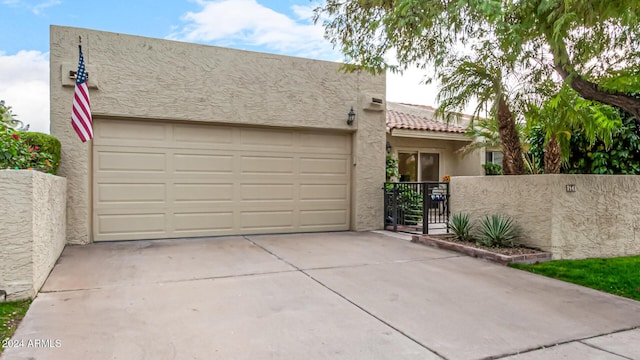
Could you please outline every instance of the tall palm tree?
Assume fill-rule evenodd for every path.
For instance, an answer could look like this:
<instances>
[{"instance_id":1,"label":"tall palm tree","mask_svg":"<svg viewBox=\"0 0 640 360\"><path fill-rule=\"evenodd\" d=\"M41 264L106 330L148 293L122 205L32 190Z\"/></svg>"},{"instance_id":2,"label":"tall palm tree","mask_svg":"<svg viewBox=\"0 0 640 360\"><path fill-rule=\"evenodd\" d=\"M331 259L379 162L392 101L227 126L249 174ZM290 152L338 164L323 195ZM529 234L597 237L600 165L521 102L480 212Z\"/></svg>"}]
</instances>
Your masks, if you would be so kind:
<instances>
[{"instance_id":1,"label":"tall palm tree","mask_svg":"<svg viewBox=\"0 0 640 360\"><path fill-rule=\"evenodd\" d=\"M483 117L496 119L499 137L503 152L503 174L508 175L518 175L526 173L522 153L522 145L519 138L516 120L512 107L514 99L510 98L506 83L506 74L511 72L510 68L501 62L499 58L493 54L495 50L489 42L486 42L476 48L478 56L474 58L467 56L452 56L447 66L447 71L440 72L439 80L441 87L436 100L441 104L437 112L445 118L462 110L472 101L478 101L470 127L474 127L474 120L478 120Z\"/></svg>"}]
</instances>

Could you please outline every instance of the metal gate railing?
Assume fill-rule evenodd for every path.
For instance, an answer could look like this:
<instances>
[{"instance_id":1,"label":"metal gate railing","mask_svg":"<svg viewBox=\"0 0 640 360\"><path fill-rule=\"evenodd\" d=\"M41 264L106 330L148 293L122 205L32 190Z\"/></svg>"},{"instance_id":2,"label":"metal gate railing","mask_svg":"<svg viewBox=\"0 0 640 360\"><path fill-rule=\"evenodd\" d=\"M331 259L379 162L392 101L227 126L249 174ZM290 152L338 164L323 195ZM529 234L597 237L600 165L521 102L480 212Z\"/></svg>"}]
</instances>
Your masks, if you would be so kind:
<instances>
[{"instance_id":1,"label":"metal gate railing","mask_svg":"<svg viewBox=\"0 0 640 360\"><path fill-rule=\"evenodd\" d=\"M427 234L432 230L439 229L449 231L449 205L450 191L448 182L397 182L384 184L384 229L388 230Z\"/></svg>"}]
</instances>

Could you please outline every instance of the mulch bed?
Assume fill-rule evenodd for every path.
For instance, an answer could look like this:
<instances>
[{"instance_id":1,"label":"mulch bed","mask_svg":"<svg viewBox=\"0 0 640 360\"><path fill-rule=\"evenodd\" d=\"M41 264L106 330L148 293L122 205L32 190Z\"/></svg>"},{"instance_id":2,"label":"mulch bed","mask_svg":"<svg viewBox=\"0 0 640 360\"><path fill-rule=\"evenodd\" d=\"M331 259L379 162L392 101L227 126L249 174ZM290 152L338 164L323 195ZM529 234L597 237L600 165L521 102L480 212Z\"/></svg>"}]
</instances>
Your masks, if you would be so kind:
<instances>
[{"instance_id":1,"label":"mulch bed","mask_svg":"<svg viewBox=\"0 0 640 360\"><path fill-rule=\"evenodd\" d=\"M513 263L528 264L543 262L551 260L551 253L543 252L539 250L521 246L509 248L496 248L479 245L473 243L457 241L452 234L435 234L433 235L414 235L411 240L413 242L433 247L457 252L462 254L491 261L504 265Z\"/></svg>"},{"instance_id":2,"label":"mulch bed","mask_svg":"<svg viewBox=\"0 0 640 360\"><path fill-rule=\"evenodd\" d=\"M542 253L543 251L536 249L522 246L518 246L510 248L486 247L488 246L479 245L474 242L465 242L457 240L454 235L450 234L436 234L434 235L428 235L431 237L440 240L459 244L489 251L509 256L516 255L533 254Z\"/></svg>"}]
</instances>

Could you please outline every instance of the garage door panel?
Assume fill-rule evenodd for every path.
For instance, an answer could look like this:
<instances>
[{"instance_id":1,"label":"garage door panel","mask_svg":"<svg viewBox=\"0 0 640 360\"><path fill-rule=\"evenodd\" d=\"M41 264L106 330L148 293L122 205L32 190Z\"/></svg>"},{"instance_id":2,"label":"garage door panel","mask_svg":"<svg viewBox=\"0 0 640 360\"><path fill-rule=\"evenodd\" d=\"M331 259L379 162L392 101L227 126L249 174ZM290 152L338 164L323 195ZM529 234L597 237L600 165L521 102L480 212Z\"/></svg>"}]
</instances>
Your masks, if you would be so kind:
<instances>
[{"instance_id":1,"label":"garage door panel","mask_svg":"<svg viewBox=\"0 0 640 360\"><path fill-rule=\"evenodd\" d=\"M245 175L266 175L273 174L278 175L285 174L290 175L294 174L295 161L293 157L279 156L268 156L246 155L242 155L240 158L240 171Z\"/></svg>"},{"instance_id":2,"label":"garage door panel","mask_svg":"<svg viewBox=\"0 0 640 360\"><path fill-rule=\"evenodd\" d=\"M342 209L331 209L327 210L302 210L300 213L300 226L303 227L330 226L347 226L346 220L346 210Z\"/></svg>"},{"instance_id":3,"label":"garage door panel","mask_svg":"<svg viewBox=\"0 0 640 360\"><path fill-rule=\"evenodd\" d=\"M302 184L300 187L300 200L343 200L347 197L348 193L348 186L345 184Z\"/></svg>"},{"instance_id":4,"label":"garage door panel","mask_svg":"<svg viewBox=\"0 0 640 360\"><path fill-rule=\"evenodd\" d=\"M97 217L97 221L98 233L102 235L117 234L130 234L135 237L138 235L161 234L166 232L166 214L162 213L144 213L140 214L102 214Z\"/></svg>"},{"instance_id":5,"label":"garage door panel","mask_svg":"<svg viewBox=\"0 0 640 360\"><path fill-rule=\"evenodd\" d=\"M165 202L166 194L166 184L134 183L101 183L96 186L96 200L99 204L114 203L151 203L156 204Z\"/></svg>"},{"instance_id":6,"label":"garage door panel","mask_svg":"<svg viewBox=\"0 0 640 360\"><path fill-rule=\"evenodd\" d=\"M233 156L229 155L193 154L173 153L174 170L177 174L184 173L192 173L223 174L232 174L234 166Z\"/></svg>"},{"instance_id":7,"label":"garage door panel","mask_svg":"<svg viewBox=\"0 0 640 360\"><path fill-rule=\"evenodd\" d=\"M193 183L177 183L173 185L173 200L175 203L212 202L218 202L223 201L228 202L233 200L233 193L234 185L231 183L211 184Z\"/></svg>"},{"instance_id":8,"label":"garage door panel","mask_svg":"<svg viewBox=\"0 0 640 360\"><path fill-rule=\"evenodd\" d=\"M93 200L94 240L99 241L221 235L310 231L348 230L349 215L351 148L350 135L281 129L268 129L161 122L144 122L155 130L145 142L162 141L153 147L132 141L131 130L142 131L137 121L114 122L110 120L94 119L102 133L97 132L93 148L94 160ZM115 126L124 129L109 129Z\"/></svg>"},{"instance_id":9,"label":"garage door panel","mask_svg":"<svg viewBox=\"0 0 640 360\"><path fill-rule=\"evenodd\" d=\"M322 200L303 200L299 202L298 207L300 211L323 210L344 210L347 203L346 201Z\"/></svg>"},{"instance_id":10,"label":"garage door panel","mask_svg":"<svg viewBox=\"0 0 640 360\"><path fill-rule=\"evenodd\" d=\"M310 157L305 157L300 159L300 174L312 174L317 175L319 174L327 176L336 175L345 175L348 170L348 160L346 159L308 158Z\"/></svg>"},{"instance_id":11,"label":"garage door panel","mask_svg":"<svg viewBox=\"0 0 640 360\"><path fill-rule=\"evenodd\" d=\"M244 211L240 213L240 229L267 230L274 230L278 229L287 230L294 230L294 217L293 211L278 211L268 210L266 211Z\"/></svg>"},{"instance_id":12,"label":"garage door panel","mask_svg":"<svg viewBox=\"0 0 640 360\"><path fill-rule=\"evenodd\" d=\"M133 151L127 151L124 149L118 149L118 151L103 150L98 149L95 165L96 172L140 173L145 172L164 173L167 169L166 153L157 153Z\"/></svg>"},{"instance_id":13,"label":"garage door panel","mask_svg":"<svg viewBox=\"0 0 640 360\"><path fill-rule=\"evenodd\" d=\"M173 215L174 219L174 231L178 233L201 231L212 231L233 230L233 212L188 212L186 213L176 213Z\"/></svg>"},{"instance_id":14,"label":"garage door panel","mask_svg":"<svg viewBox=\"0 0 640 360\"><path fill-rule=\"evenodd\" d=\"M263 184L240 184L241 193L240 191L241 200L246 201L264 200L265 201L290 200L294 200L294 196L295 188L293 184L278 184L267 183Z\"/></svg>"}]
</instances>

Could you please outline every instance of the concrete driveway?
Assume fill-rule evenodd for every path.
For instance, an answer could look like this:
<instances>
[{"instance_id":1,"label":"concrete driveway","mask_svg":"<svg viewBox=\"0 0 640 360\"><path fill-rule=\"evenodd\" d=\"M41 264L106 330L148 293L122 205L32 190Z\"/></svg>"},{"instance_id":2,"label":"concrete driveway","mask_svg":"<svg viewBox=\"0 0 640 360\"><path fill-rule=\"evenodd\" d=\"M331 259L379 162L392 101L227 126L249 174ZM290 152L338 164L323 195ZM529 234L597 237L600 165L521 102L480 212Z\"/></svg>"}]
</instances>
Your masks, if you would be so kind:
<instances>
[{"instance_id":1,"label":"concrete driveway","mask_svg":"<svg viewBox=\"0 0 640 360\"><path fill-rule=\"evenodd\" d=\"M433 249L379 233L352 233L348 232L107 243L67 248L13 338L23 345L6 349L2 359L352 359L609 359L640 359L640 328L640 303L445 251Z\"/></svg>"}]
</instances>

